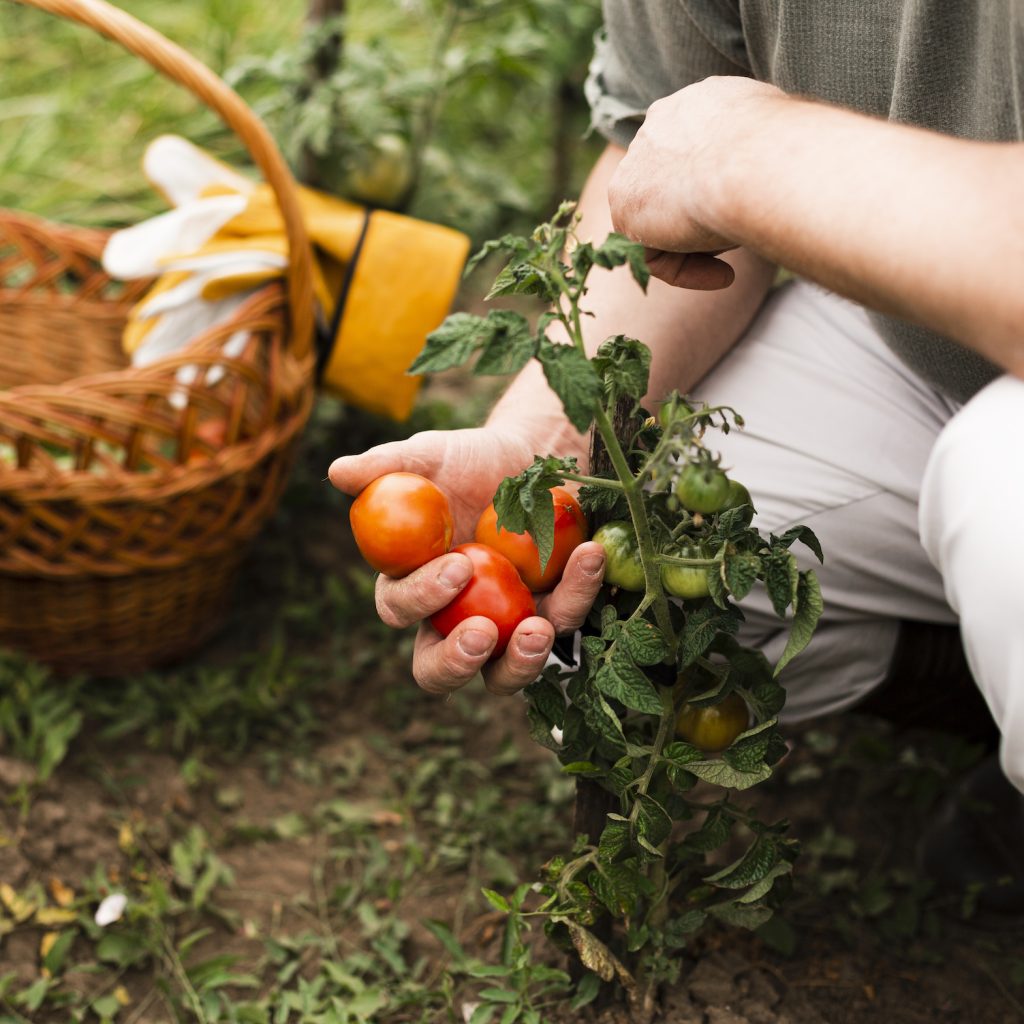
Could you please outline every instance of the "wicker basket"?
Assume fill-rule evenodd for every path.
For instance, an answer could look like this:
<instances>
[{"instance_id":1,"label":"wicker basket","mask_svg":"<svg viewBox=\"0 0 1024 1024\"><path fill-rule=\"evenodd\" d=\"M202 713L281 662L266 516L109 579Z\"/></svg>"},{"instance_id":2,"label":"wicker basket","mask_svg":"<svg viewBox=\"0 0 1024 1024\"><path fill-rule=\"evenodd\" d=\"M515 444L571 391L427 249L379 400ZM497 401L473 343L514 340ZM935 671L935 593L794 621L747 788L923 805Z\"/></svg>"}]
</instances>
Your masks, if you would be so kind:
<instances>
[{"instance_id":1,"label":"wicker basket","mask_svg":"<svg viewBox=\"0 0 1024 1024\"><path fill-rule=\"evenodd\" d=\"M237 132L278 197L291 246L287 282L256 293L228 323L209 330L174 357L144 368L130 368L121 348L121 330L128 309L145 285L113 283L98 266L105 234L61 226L19 213L0 211L0 586L0 647L21 649L63 670L123 673L179 658L202 643L221 624L230 603L232 581L247 546L274 510L313 399L311 255L291 175L262 123L221 80L180 48L104 0L18 0L96 29L193 92ZM249 334L245 350L233 359L222 355L223 341L240 331ZM194 381L184 387L175 374L185 365L198 369Z\"/></svg>"}]
</instances>

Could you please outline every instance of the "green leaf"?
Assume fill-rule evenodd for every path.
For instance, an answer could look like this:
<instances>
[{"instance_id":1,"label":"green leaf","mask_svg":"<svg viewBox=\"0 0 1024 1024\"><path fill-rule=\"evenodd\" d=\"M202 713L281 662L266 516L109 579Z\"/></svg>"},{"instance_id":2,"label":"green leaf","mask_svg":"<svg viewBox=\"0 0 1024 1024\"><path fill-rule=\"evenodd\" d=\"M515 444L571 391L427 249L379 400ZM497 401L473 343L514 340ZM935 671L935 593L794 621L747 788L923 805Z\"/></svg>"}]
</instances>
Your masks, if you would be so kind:
<instances>
[{"instance_id":1,"label":"green leaf","mask_svg":"<svg viewBox=\"0 0 1024 1024\"><path fill-rule=\"evenodd\" d=\"M741 903L755 903L764 898L772 889L776 880L780 877L791 874L792 870L792 862L783 860L773 866L771 870L737 900Z\"/></svg>"},{"instance_id":2,"label":"green leaf","mask_svg":"<svg viewBox=\"0 0 1024 1024\"><path fill-rule=\"evenodd\" d=\"M714 806L706 813L704 821L699 829L686 837L683 844L686 849L701 853L707 853L720 847L728 840L735 820L719 806Z\"/></svg>"},{"instance_id":3,"label":"green leaf","mask_svg":"<svg viewBox=\"0 0 1024 1024\"><path fill-rule=\"evenodd\" d=\"M686 911L677 917L670 919L667 923L664 930L664 942L667 949L677 949L685 946L688 936L699 930L706 920L707 915L704 911L695 909Z\"/></svg>"},{"instance_id":4,"label":"green leaf","mask_svg":"<svg viewBox=\"0 0 1024 1024\"><path fill-rule=\"evenodd\" d=\"M482 888L481 891L485 898L495 910L505 913L511 912L511 908L507 900L498 893L493 890L486 888Z\"/></svg>"},{"instance_id":5,"label":"green leaf","mask_svg":"<svg viewBox=\"0 0 1024 1024\"><path fill-rule=\"evenodd\" d=\"M690 764L703 759L703 754L698 748L682 741L674 741L665 746L662 752L662 759L678 767L685 767Z\"/></svg>"},{"instance_id":6,"label":"green leaf","mask_svg":"<svg viewBox=\"0 0 1024 1024\"><path fill-rule=\"evenodd\" d=\"M600 517L606 520L610 520L628 517L628 507L624 493L621 489L587 484L580 487L578 497L582 508L586 516L591 520Z\"/></svg>"},{"instance_id":7,"label":"green leaf","mask_svg":"<svg viewBox=\"0 0 1024 1024\"><path fill-rule=\"evenodd\" d=\"M487 318L461 312L451 315L435 330L428 335L425 346L408 370L410 374L419 374L438 372L464 365L481 346L491 339L492 331Z\"/></svg>"},{"instance_id":8,"label":"green leaf","mask_svg":"<svg viewBox=\"0 0 1024 1024\"><path fill-rule=\"evenodd\" d=\"M745 790L768 779L772 772L770 767L765 765L753 772L742 772L733 768L724 761L715 759L688 764L685 769L706 782L725 788Z\"/></svg>"},{"instance_id":9,"label":"green leaf","mask_svg":"<svg viewBox=\"0 0 1024 1024\"><path fill-rule=\"evenodd\" d=\"M722 609L712 605L704 605L687 616L686 623L679 642L678 667L684 670L706 652L719 633L731 635L736 633L743 619L742 613L734 606Z\"/></svg>"},{"instance_id":10,"label":"green leaf","mask_svg":"<svg viewBox=\"0 0 1024 1024\"><path fill-rule=\"evenodd\" d=\"M494 498L498 527L519 534L528 532L537 546L542 570L546 567L553 547L554 533L554 505L551 488L564 482L564 473L579 470L575 458L535 457L534 462L517 476L505 478L499 486Z\"/></svg>"},{"instance_id":11,"label":"green leaf","mask_svg":"<svg viewBox=\"0 0 1024 1024\"><path fill-rule=\"evenodd\" d=\"M576 991L571 1001L570 1006L572 1010L576 1011L591 1003L596 998L600 991L601 979L595 974L587 972L579 981L576 987Z\"/></svg>"},{"instance_id":12,"label":"green leaf","mask_svg":"<svg viewBox=\"0 0 1024 1024\"><path fill-rule=\"evenodd\" d=\"M812 530L806 526L798 525L786 531L777 538L772 538L773 542L776 541L786 547L790 547L795 541L799 540L812 551L820 562L824 561L820 542Z\"/></svg>"},{"instance_id":13,"label":"green leaf","mask_svg":"<svg viewBox=\"0 0 1024 1024\"><path fill-rule=\"evenodd\" d=\"M605 863L597 866L588 876L588 884L599 901L615 916L620 918L633 914L640 898L651 891L651 884L638 868L635 860L611 864Z\"/></svg>"},{"instance_id":14,"label":"green leaf","mask_svg":"<svg viewBox=\"0 0 1024 1024\"><path fill-rule=\"evenodd\" d=\"M736 600L741 600L750 592L762 569L761 559L755 555L742 553L735 555L726 554L722 566L722 571L724 582L729 591Z\"/></svg>"},{"instance_id":15,"label":"green leaf","mask_svg":"<svg viewBox=\"0 0 1024 1024\"><path fill-rule=\"evenodd\" d=\"M778 676L786 665L809 644L823 610L823 601L819 582L813 569L799 573L794 615L791 624L791 631L785 648L773 673Z\"/></svg>"},{"instance_id":16,"label":"green leaf","mask_svg":"<svg viewBox=\"0 0 1024 1024\"><path fill-rule=\"evenodd\" d=\"M492 330L491 336L485 343L480 357L474 368L474 374L479 375L507 376L516 373L534 356L537 346L537 341L526 318L511 310L496 310L489 313L488 322Z\"/></svg>"},{"instance_id":17,"label":"green leaf","mask_svg":"<svg viewBox=\"0 0 1024 1024\"><path fill-rule=\"evenodd\" d=\"M647 346L636 340L622 335L618 335L604 341L598 350L592 364L603 384L606 404L610 406L626 397L638 403L645 395L648 388L651 353Z\"/></svg>"},{"instance_id":18,"label":"green leaf","mask_svg":"<svg viewBox=\"0 0 1024 1024\"><path fill-rule=\"evenodd\" d=\"M645 292L651 275L644 254L644 247L638 243L633 242L616 232L608 235L604 243L594 251L593 258L595 265L605 268L611 268L628 263L634 279Z\"/></svg>"},{"instance_id":19,"label":"green leaf","mask_svg":"<svg viewBox=\"0 0 1024 1024\"><path fill-rule=\"evenodd\" d=\"M651 795L639 794L637 801L639 808L636 820L636 840L646 840L650 847L658 847L668 836L672 827L672 819L665 809Z\"/></svg>"},{"instance_id":20,"label":"green leaf","mask_svg":"<svg viewBox=\"0 0 1024 1024\"><path fill-rule=\"evenodd\" d=\"M507 234L500 238L486 241L476 253L468 261L463 276L469 276L479 263L495 252L505 252L516 255L528 252L535 248L534 243L526 237Z\"/></svg>"},{"instance_id":21,"label":"green leaf","mask_svg":"<svg viewBox=\"0 0 1024 1024\"><path fill-rule=\"evenodd\" d=\"M546 339L540 344L538 357L543 367L548 384L561 401L566 415L575 428L582 433L589 430L602 395L602 384L588 358L573 345L552 343Z\"/></svg>"},{"instance_id":22,"label":"green leaf","mask_svg":"<svg viewBox=\"0 0 1024 1024\"><path fill-rule=\"evenodd\" d=\"M745 928L749 930L754 930L764 925L772 916L773 912L771 908L757 905L751 906L731 901L723 903L712 905L707 908L708 913L729 926Z\"/></svg>"},{"instance_id":23,"label":"green leaf","mask_svg":"<svg viewBox=\"0 0 1024 1024\"><path fill-rule=\"evenodd\" d=\"M785 618L787 608L796 598L799 579L798 567L794 556L786 548L774 548L763 559L766 587L774 609L778 617Z\"/></svg>"},{"instance_id":24,"label":"green leaf","mask_svg":"<svg viewBox=\"0 0 1024 1024\"><path fill-rule=\"evenodd\" d=\"M778 837L772 834L763 834L757 836L751 845L739 859L714 874L705 877L704 881L719 888L739 889L747 887L765 878L782 859L782 848Z\"/></svg>"},{"instance_id":25,"label":"green leaf","mask_svg":"<svg viewBox=\"0 0 1024 1024\"><path fill-rule=\"evenodd\" d=\"M610 813L606 817L606 824L601 834L598 846L598 856L602 861L611 862L624 850L629 846L629 822L627 818L617 814Z\"/></svg>"},{"instance_id":26,"label":"green leaf","mask_svg":"<svg viewBox=\"0 0 1024 1024\"><path fill-rule=\"evenodd\" d=\"M749 773L758 771L765 761L765 755L769 748L773 729L778 724L774 718L742 733L722 755L727 764L741 772Z\"/></svg>"},{"instance_id":27,"label":"green leaf","mask_svg":"<svg viewBox=\"0 0 1024 1024\"><path fill-rule=\"evenodd\" d=\"M632 660L623 646L617 646L610 657L598 670L594 678L595 684L601 692L617 700L629 709L650 714L660 715L662 710L662 702L657 690Z\"/></svg>"},{"instance_id":28,"label":"green leaf","mask_svg":"<svg viewBox=\"0 0 1024 1024\"><path fill-rule=\"evenodd\" d=\"M651 666L662 662L669 652L669 648L664 636L654 624L643 618L629 620L622 633L621 642L633 662L641 666Z\"/></svg>"}]
</instances>

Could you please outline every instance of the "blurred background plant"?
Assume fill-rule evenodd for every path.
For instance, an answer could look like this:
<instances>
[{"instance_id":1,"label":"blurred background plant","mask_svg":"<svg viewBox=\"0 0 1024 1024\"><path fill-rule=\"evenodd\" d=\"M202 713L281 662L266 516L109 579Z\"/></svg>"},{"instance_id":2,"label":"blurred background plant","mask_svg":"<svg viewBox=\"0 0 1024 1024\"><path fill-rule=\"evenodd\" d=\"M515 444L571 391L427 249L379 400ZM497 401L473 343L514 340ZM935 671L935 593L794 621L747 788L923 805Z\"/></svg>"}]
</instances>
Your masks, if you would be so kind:
<instances>
[{"instance_id":1,"label":"blurred background plant","mask_svg":"<svg viewBox=\"0 0 1024 1024\"><path fill-rule=\"evenodd\" d=\"M529 227L577 189L598 141L585 139L588 121L581 88L600 15L598 0L523 0L390 0L386 4L346 0L289 0L258 6L251 0L215 0L167 5L154 0L124 0L123 6L182 45L228 79L268 123L300 177L328 191L459 227L478 241L514 226ZM245 159L237 142L212 115L170 84L154 82L150 69L98 37L38 12L7 3L0 6L0 61L6 86L0 105L0 204L80 224L119 224L156 213L163 204L142 177L139 164L143 147L160 132L175 131L230 161ZM70 63L70 74L55 73Z\"/></svg>"}]
</instances>

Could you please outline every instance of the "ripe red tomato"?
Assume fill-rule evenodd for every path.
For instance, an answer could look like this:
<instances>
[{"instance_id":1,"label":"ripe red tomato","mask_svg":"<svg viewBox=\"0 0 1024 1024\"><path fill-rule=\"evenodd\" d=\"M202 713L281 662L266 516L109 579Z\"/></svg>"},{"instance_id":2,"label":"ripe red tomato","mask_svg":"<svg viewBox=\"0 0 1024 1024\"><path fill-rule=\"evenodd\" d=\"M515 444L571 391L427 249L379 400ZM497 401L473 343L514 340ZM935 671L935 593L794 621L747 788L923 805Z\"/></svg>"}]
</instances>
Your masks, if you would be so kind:
<instances>
[{"instance_id":1,"label":"ripe red tomato","mask_svg":"<svg viewBox=\"0 0 1024 1024\"><path fill-rule=\"evenodd\" d=\"M697 707L685 703L679 712L676 721L676 734L699 749L709 752L718 752L730 747L737 737L748 728L750 712L746 703L738 693L732 692L715 706Z\"/></svg>"},{"instance_id":2,"label":"ripe red tomato","mask_svg":"<svg viewBox=\"0 0 1024 1024\"><path fill-rule=\"evenodd\" d=\"M499 552L479 543L467 543L456 546L453 551L467 555L473 563L473 575L470 581L452 602L430 618L432 626L444 636L448 636L458 624L470 617L479 615L494 621L498 628L498 640L490 659L497 659L503 654L517 625L525 619L536 614L533 598L511 562Z\"/></svg>"},{"instance_id":3,"label":"ripe red tomato","mask_svg":"<svg viewBox=\"0 0 1024 1024\"><path fill-rule=\"evenodd\" d=\"M453 521L447 498L439 488L429 480L416 474L399 472L384 475L371 482L356 498L350 510L350 521L354 537L362 555L373 568L391 577L402 577L448 551L453 537Z\"/></svg>"},{"instance_id":4,"label":"ripe red tomato","mask_svg":"<svg viewBox=\"0 0 1024 1024\"><path fill-rule=\"evenodd\" d=\"M511 561L530 590L534 592L545 592L553 589L561 577L572 551L588 537L587 523L579 503L569 492L559 486L551 489L554 502L554 541L551 555L542 574L537 546L528 533L519 534L497 527L497 516L493 503L482 514L476 527L475 540L501 553Z\"/></svg>"}]
</instances>

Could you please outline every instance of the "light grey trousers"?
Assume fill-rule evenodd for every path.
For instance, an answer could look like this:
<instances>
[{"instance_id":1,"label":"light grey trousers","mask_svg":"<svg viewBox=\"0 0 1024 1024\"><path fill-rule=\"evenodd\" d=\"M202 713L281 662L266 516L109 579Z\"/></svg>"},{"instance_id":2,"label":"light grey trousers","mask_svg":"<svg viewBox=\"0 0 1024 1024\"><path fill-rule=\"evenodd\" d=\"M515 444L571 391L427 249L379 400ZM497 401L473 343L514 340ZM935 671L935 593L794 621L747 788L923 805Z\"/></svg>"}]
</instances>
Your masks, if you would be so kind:
<instances>
[{"instance_id":1,"label":"light grey trousers","mask_svg":"<svg viewBox=\"0 0 1024 1024\"><path fill-rule=\"evenodd\" d=\"M734 406L747 421L744 430L706 436L708 447L722 452L724 467L750 489L758 514L755 524L765 533L804 523L816 532L826 555L823 567L798 544L793 548L803 567L817 568L826 608L812 644L783 673L788 695L784 718L794 721L847 708L884 680L894 649L900 618L960 624L969 664L1002 734L1001 761L1008 778L1024 792L1024 530L1017 524L1024 510L1024 380L1003 376L962 407L925 384L890 352L860 307L805 282L791 282L772 295L740 344L693 390L699 399ZM780 655L786 637L763 589L757 588L740 604L747 618L741 640L763 648L771 661Z\"/></svg>"}]
</instances>

